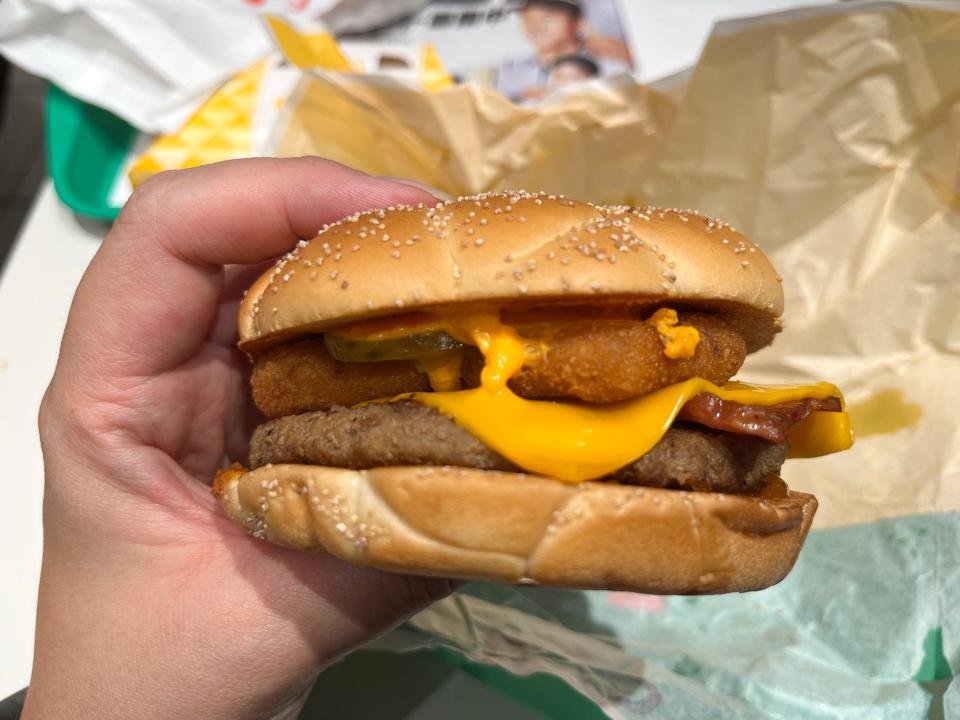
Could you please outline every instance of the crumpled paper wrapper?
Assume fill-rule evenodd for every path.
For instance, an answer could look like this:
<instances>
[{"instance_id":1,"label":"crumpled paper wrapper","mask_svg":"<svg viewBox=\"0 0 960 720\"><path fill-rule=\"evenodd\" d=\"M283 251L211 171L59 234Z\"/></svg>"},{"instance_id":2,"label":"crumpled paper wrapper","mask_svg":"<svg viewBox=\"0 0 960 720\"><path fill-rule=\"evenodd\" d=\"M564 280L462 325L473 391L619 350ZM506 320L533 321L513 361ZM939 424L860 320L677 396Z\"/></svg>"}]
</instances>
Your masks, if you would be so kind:
<instances>
[{"instance_id":1,"label":"crumpled paper wrapper","mask_svg":"<svg viewBox=\"0 0 960 720\"><path fill-rule=\"evenodd\" d=\"M684 88L667 96L633 84L593 84L536 108L519 108L480 88L462 87L431 95L400 84L320 74L303 82L275 141L279 154L317 153L377 174L411 177L454 194L509 188L541 189L590 200L691 207L731 222L765 249L785 278L787 328L772 346L751 357L739 377L760 382L802 382L827 378L845 389L858 442L847 454L788 462L784 475L791 486L817 494L821 509L794 573L774 589L741 596L670 598L473 585L459 597L440 603L382 642L397 650L440 645L521 674L539 671L559 675L615 718L921 718L930 700L917 681L948 677L960 659L960 436L956 408L960 387L960 9L957 5L846 4L718 25ZM955 687L944 702L957 708Z\"/></svg>"},{"instance_id":2,"label":"crumpled paper wrapper","mask_svg":"<svg viewBox=\"0 0 960 720\"><path fill-rule=\"evenodd\" d=\"M587 92L563 95L534 108L517 106L490 88L469 84L430 94L393 79L315 72L306 76L287 104L286 117L278 123L274 153L280 156L321 155L373 174L411 177L453 195L473 194L480 191L517 188L538 189L606 202L639 200L641 168L650 167L676 111L669 99L626 78L614 83L591 85Z\"/></svg>"}]
</instances>

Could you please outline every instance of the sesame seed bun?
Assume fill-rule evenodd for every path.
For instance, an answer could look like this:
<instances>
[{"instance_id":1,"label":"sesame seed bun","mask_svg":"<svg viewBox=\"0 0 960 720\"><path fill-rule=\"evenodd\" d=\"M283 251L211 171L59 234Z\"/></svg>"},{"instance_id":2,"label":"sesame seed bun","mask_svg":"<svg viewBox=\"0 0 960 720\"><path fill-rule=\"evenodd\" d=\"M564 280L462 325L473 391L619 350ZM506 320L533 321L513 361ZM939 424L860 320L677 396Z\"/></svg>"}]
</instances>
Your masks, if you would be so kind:
<instances>
[{"instance_id":1,"label":"sesame seed bun","mask_svg":"<svg viewBox=\"0 0 960 720\"><path fill-rule=\"evenodd\" d=\"M331 554L355 564L411 573L569 587L618 589L659 594L695 594L758 590L780 581L792 568L816 511L816 500L808 494L790 492L778 481L767 498L627 486L609 482L572 485L541 476L445 467L388 467L358 470L302 465L274 465L248 471L236 467L220 472L213 488L231 518L260 538L302 550Z\"/></svg>"},{"instance_id":2,"label":"sesame seed bun","mask_svg":"<svg viewBox=\"0 0 960 720\"><path fill-rule=\"evenodd\" d=\"M389 208L352 216L323 229L315 239L302 242L253 285L242 304L239 319L241 349L250 350L359 320L462 303L528 304L658 303L664 300L714 309L738 329L751 352L772 342L784 304L780 279L764 254L730 226L692 212L669 209L598 206L552 195L517 192L480 195L430 206Z\"/></svg>"}]
</instances>

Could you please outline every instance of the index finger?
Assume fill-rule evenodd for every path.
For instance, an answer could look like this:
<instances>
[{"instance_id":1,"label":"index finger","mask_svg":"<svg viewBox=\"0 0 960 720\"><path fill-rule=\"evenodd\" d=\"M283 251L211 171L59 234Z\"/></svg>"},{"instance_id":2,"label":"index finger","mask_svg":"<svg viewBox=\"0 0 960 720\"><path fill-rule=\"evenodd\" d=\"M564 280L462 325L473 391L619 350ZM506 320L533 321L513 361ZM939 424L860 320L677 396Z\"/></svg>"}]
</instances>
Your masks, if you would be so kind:
<instances>
[{"instance_id":1,"label":"index finger","mask_svg":"<svg viewBox=\"0 0 960 720\"><path fill-rule=\"evenodd\" d=\"M429 193L399 181L376 178L320 158L238 160L156 176L134 194L87 270L74 299L63 344L64 355L76 350L100 376L147 376L178 365L191 356L212 331L223 286L223 265L260 263L290 249L298 239L314 237L323 225L355 212L377 207L436 201Z\"/></svg>"}]
</instances>

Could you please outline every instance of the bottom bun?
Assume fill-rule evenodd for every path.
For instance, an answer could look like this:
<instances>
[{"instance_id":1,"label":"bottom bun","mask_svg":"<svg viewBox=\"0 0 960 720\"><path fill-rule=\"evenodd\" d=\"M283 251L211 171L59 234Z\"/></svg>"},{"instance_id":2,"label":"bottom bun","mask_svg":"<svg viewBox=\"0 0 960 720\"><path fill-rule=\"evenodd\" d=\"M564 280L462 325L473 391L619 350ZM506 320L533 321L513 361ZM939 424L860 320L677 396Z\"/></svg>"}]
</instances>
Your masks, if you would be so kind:
<instances>
[{"instance_id":1,"label":"bottom bun","mask_svg":"<svg viewBox=\"0 0 960 720\"><path fill-rule=\"evenodd\" d=\"M599 482L572 485L542 476L449 467L385 467L365 470L286 464L248 470L235 466L218 474L213 488L230 517L257 536L288 547L334 555L354 564L408 573L593 589L615 589L658 594L696 594L758 590L779 582L794 564L818 505L814 496L788 491L778 479L765 497L659 489Z\"/></svg>"}]
</instances>

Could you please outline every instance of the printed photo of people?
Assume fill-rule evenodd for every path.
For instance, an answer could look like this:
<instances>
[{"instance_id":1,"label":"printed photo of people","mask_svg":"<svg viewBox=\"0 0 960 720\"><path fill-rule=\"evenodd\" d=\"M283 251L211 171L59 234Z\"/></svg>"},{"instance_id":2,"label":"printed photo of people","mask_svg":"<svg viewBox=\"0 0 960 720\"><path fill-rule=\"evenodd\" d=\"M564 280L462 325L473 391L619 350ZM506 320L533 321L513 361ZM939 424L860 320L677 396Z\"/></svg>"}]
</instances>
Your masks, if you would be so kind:
<instances>
[{"instance_id":1,"label":"printed photo of people","mask_svg":"<svg viewBox=\"0 0 960 720\"><path fill-rule=\"evenodd\" d=\"M553 89L593 77L614 75L630 71L633 65L614 0L525 0L519 12L523 31L530 45L530 55L505 60L496 70L493 81L496 88L514 101L527 101L540 99Z\"/></svg>"},{"instance_id":2,"label":"printed photo of people","mask_svg":"<svg viewBox=\"0 0 960 720\"><path fill-rule=\"evenodd\" d=\"M636 69L617 0L432 0L416 13L384 29L381 36L388 41L428 42L434 46L446 67L458 81L471 81L491 85L513 101L520 103L536 102L556 89L593 78L613 76Z\"/></svg>"}]
</instances>

